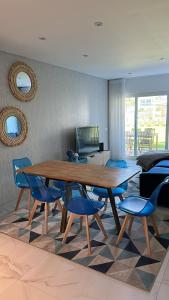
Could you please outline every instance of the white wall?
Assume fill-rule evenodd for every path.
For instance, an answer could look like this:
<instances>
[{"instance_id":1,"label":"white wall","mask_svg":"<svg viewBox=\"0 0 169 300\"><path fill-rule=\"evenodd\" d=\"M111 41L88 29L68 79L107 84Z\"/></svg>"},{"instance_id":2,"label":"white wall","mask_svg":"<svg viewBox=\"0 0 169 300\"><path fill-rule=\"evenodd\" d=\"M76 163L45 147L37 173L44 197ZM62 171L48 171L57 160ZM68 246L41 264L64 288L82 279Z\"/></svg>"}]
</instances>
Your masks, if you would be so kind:
<instances>
[{"instance_id":1,"label":"white wall","mask_svg":"<svg viewBox=\"0 0 169 300\"><path fill-rule=\"evenodd\" d=\"M169 74L165 74L163 75L158 75L142 77L139 77L127 79L125 81L125 87L126 95L139 94L146 94L162 92L169 93Z\"/></svg>"}]
</instances>

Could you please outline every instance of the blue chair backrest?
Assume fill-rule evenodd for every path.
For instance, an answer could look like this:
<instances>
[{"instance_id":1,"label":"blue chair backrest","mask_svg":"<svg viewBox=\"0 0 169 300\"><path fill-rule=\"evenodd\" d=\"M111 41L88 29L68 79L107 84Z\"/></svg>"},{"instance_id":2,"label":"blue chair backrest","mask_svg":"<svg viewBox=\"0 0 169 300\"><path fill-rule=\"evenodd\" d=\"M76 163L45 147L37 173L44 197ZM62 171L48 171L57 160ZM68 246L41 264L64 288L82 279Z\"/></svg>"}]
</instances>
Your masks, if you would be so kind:
<instances>
[{"instance_id":1,"label":"blue chair backrest","mask_svg":"<svg viewBox=\"0 0 169 300\"><path fill-rule=\"evenodd\" d=\"M158 198L160 194L161 190L162 189L164 185L169 185L169 176L167 176L156 188L151 195L149 199L149 200L152 204L156 206L157 204Z\"/></svg>"},{"instance_id":2,"label":"blue chair backrest","mask_svg":"<svg viewBox=\"0 0 169 300\"><path fill-rule=\"evenodd\" d=\"M64 190L67 184L67 182L59 180L54 180L53 183L55 187L61 190Z\"/></svg>"},{"instance_id":3,"label":"blue chair backrest","mask_svg":"<svg viewBox=\"0 0 169 300\"><path fill-rule=\"evenodd\" d=\"M13 170L13 174L15 182L15 184L19 187L23 185L23 186L27 184L26 178L25 178L24 174L20 173L16 173L17 170L25 167L33 165L32 164L32 163L30 159L26 157L18 159L14 159L12 160Z\"/></svg>"},{"instance_id":4,"label":"blue chair backrest","mask_svg":"<svg viewBox=\"0 0 169 300\"><path fill-rule=\"evenodd\" d=\"M127 168L127 162L124 160L115 160L109 159L106 163L106 165L105 166L109 168L116 168L114 167L119 168Z\"/></svg>"},{"instance_id":5,"label":"blue chair backrest","mask_svg":"<svg viewBox=\"0 0 169 300\"><path fill-rule=\"evenodd\" d=\"M40 176L36 176L31 174L24 173L25 178L31 190L36 189L38 189L42 187L46 188L46 187L43 182L42 178Z\"/></svg>"},{"instance_id":6,"label":"blue chair backrest","mask_svg":"<svg viewBox=\"0 0 169 300\"><path fill-rule=\"evenodd\" d=\"M32 197L39 200L43 200L44 198L48 197L48 188L44 183L41 177L40 176L36 176L31 174L24 173L25 178L27 181L29 187L31 191Z\"/></svg>"},{"instance_id":7,"label":"blue chair backrest","mask_svg":"<svg viewBox=\"0 0 169 300\"><path fill-rule=\"evenodd\" d=\"M127 162L124 160L115 160L109 159L106 164L105 166L109 168L127 168L128 166L127 167ZM123 183L119 186L125 190L127 190L128 186L128 182L125 182Z\"/></svg>"},{"instance_id":8,"label":"blue chair backrest","mask_svg":"<svg viewBox=\"0 0 169 300\"><path fill-rule=\"evenodd\" d=\"M66 153L68 157L68 161L72 162L74 159L74 154L72 150L68 150Z\"/></svg>"},{"instance_id":9,"label":"blue chair backrest","mask_svg":"<svg viewBox=\"0 0 169 300\"><path fill-rule=\"evenodd\" d=\"M78 163L87 163L88 162L87 157L77 156L79 157L75 156L75 154L72 150L68 150L66 153L68 157L68 161Z\"/></svg>"},{"instance_id":10,"label":"blue chair backrest","mask_svg":"<svg viewBox=\"0 0 169 300\"><path fill-rule=\"evenodd\" d=\"M78 184L79 185L71 185L71 184L66 188L68 189L64 189L62 194L62 198L64 202L65 207L67 207L68 202L75 198L82 197L88 199L89 199L89 197L87 193L83 188L82 185Z\"/></svg>"}]
</instances>

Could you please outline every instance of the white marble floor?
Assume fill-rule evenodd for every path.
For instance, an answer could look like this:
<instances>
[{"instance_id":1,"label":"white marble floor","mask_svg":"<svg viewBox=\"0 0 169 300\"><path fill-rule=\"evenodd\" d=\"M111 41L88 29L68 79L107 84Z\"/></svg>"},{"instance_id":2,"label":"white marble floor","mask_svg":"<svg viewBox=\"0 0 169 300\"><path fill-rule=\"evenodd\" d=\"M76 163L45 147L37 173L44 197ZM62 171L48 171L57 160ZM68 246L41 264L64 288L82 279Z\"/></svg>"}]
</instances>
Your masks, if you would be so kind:
<instances>
[{"instance_id":1,"label":"white marble floor","mask_svg":"<svg viewBox=\"0 0 169 300\"><path fill-rule=\"evenodd\" d=\"M111 300L115 299L124 300L167 300L169 296L169 251L166 257L153 288L151 292L145 292L134 287L112 279L98 272L94 271L52 254L24 243L2 234L0 234L0 300L63 300L67 299L71 300L75 299L82 300Z\"/></svg>"}]
</instances>

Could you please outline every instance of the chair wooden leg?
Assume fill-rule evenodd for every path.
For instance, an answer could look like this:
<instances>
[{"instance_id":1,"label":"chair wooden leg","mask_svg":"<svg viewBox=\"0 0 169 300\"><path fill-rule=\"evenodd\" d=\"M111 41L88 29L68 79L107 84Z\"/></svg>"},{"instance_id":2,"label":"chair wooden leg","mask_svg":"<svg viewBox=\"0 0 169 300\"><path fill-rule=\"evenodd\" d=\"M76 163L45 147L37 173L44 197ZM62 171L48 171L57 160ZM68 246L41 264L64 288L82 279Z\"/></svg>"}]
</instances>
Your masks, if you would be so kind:
<instances>
[{"instance_id":1,"label":"chair wooden leg","mask_svg":"<svg viewBox=\"0 0 169 300\"><path fill-rule=\"evenodd\" d=\"M16 210L19 208L20 202L25 189L23 188L22 187L19 191L17 203L15 209Z\"/></svg>"},{"instance_id":2,"label":"chair wooden leg","mask_svg":"<svg viewBox=\"0 0 169 300\"><path fill-rule=\"evenodd\" d=\"M119 196L120 201L123 201L124 199L122 194L120 195Z\"/></svg>"},{"instance_id":3,"label":"chair wooden leg","mask_svg":"<svg viewBox=\"0 0 169 300\"><path fill-rule=\"evenodd\" d=\"M131 216L128 228L128 233L132 232L131 231L134 219L134 216Z\"/></svg>"},{"instance_id":4,"label":"chair wooden leg","mask_svg":"<svg viewBox=\"0 0 169 300\"><path fill-rule=\"evenodd\" d=\"M107 210L108 198L106 198L105 201L105 205L103 211L105 212Z\"/></svg>"},{"instance_id":5,"label":"chair wooden leg","mask_svg":"<svg viewBox=\"0 0 169 300\"><path fill-rule=\"evenodd\" d=\"M82 230L83 222L83 216L80 216L80 230Z\"/></svg>"},{"instance_id":6,"label":"chair wooden leg","mask_svg":"<svg viewBox=\"0 0 169 300\"><path fill-rule=\"evenodd\" d=\"M48 204L48 209L47 207L48 215L49 217L51 209L49 202Z\"/></svg>"},{"instance_id":7,"label":"chair wooden leg","mask_svg":"<svg viewBox=\"0 0 169 300\"><path fill-rule=\"evenodd\" d=\"M38 205L39 205L39 201L37 200L35 200L33 207L30 213L28 224L29 226L32 222L32 220L35 213Z\"/></svg>"},{"instance_id":8,"label":"chair wooden leg","mask_svg":"<svg viewBox=\"0 0 169 300\"><path fill-rule=\"evenodd\" d=\"M46 201L45 204L45 213L44 211L45 215L45 234L47 234L48 230L48 219L49 209L49 205Z\"/></svg>"},{"instance_id":9,"label":"chair wooden leg","mask_svg":"<svg viewBox=\"0 0 169 300\"><path fill-rule=\"evenodd\" d=\"M142 220L144 228L144 232L146 239L147 251L149 256L151 256L151 254L150 241L148 232L147 219L146 217L142 217Z\"/></svg>"},{"instance_id":10,"label":"chair wooden leg","mask_svg":"<svg viewBox=\"0 0 169 300\"><path fill-rule=\"evenodd\" d=\"M61 212L62 212L62 210L63 208L61 203L60 200L57 200L56 202L58 207Z\"/></svg>"},{"instance_id":11,"label":"chair wooden leg","mask_svg":"<svg viewBox=\"0 0 169 300\"><path fill-rule=\"evenodd\" d=\"M159 237L160 236L157 225L156 221L156 217L153 213L153 215L151 215L151 217L153 228L157 237Z\"/></svg>"},{"instance_id":12,"label":"chair wooden leg","mask_svg":"<svg viewBox=\"0 0 169 300\"><path fill-rule=\"evenodd\" d=\"M67 237L72 225L72 223L76 215L72 213L71 213L69 218L65 232L63 238L62 243L64 243L66 241Z\"/></svg>"},{"instance_id":13,"label":"chair wooden leg","mask_svg":"<svg viewBox=\"0 0 169 300\"><path fill-rule=\"evenodd\" d=\"M57 201L56 199L53 209L54 211L57 207L57 205L59 209L62 213L62 208L63 208L61 203L59 199Z\"/></svg>"},{"instance_id":14,"label":"chair wooden leg","mask_svg":"<svg viewBox=\"0 0 169 300\"><path fill-rule=\"evenodd\" d=\"M88 250L89 256L91 253L91 247L90 236L89 225L88 221L88 217L86 214L84 217L85 219L86 231L88 246Z\"/></svg>"},{"instance_id":15,"label":"chair wooden leg","mask_svg":"<svg viewBox=\"0 0 169 300\"><path fill-rule=\"evenodd\" d=\"M116 242L116 245L118 245L122 238L125 230L128 222L131 216L127 214L122 225L121 229L119 233L118 238Z\"/></svg>"},{"instance_id":16,"label":"chair wooden leg","mask_svg":"<svg viewBox=\"0 0 169 300\"><path fill-rule=\"evenodd\" d=\"M54 210L57 208L57 204L58 204L56 200L53 207L53 211Z\"/></svg>"},{"instance_id":17,"label":"chair wooden leg","mask_svg":"<svg viewBox=\"0 0 169 300\"><path fill-rule=\"evenodd\" d=\"M27 208L30 212L31 202L31 191L29 188L28 193L28 197L27 204Z\"/></svg>"},{"instance_id":18,"label":"chair wooden leg","mask_svg":"<svg viewBox=\"0 0 169 300\"><path fill-rule=\"evenodd\" d=\"M106 239L108 238L108 237L105 230L99 215L97 212L94 216L99 227Z\"/></svg>"}]
</instances>

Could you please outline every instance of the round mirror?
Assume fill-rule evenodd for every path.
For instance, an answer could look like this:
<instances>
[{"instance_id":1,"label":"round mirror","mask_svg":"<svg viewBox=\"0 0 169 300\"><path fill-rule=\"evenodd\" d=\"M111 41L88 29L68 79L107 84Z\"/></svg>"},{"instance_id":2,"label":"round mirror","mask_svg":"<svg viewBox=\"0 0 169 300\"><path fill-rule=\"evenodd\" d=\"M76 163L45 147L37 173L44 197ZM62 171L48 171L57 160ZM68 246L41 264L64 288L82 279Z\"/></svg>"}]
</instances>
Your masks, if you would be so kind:
<instances>
[{"instance_id":1,"label":"round mirror","mask_svg":"<svg viewBox=\"0 0 169 300\"><path fill-rule=\"evenodd\" d=\"M29 101L34 98L37 88L37 83L35 74L31 68L26 64L22 62L15 62L11 67L9 71L9 84L12 94L19 100L24 102Z\"/></svg>"},{"instance_id":2,"label":"round mirror","mask_svg":"<svg viewBox=\"0 0 169 300\"><path fill-rule=\"evenodd\" d=\"M5 131L8 136L8 137L13 138L14 138L18 137L21 133L21 123L19 119L17 117L13 116L10 116L6 119L5 124Z\"/></svg>"},{"instance_id":3,"label":"round mirror","mask_svg":"<svg viewBox=\"0 0 169 300\"><path fill-rule=\"evenodd\" d=\"M12 107L5 107L0 113L0 138L1 142L8 146L15 146L21 144L25 139L27 135L28 128L27 125L27 121L25 116L22 111L21 112L18 108Z\"/></svg>"},{"instance_id":4,"label":"round mirror","mask_svg":"<svg viewBox=\"0 0 169 300\"><path fill-rule=\"evenodd\" d=\"M27 73L23 72L19 72L16 77L16 83L17 87L21 93L28 93L31 89L31 80Z\"/></svg>"}]
</instances>

